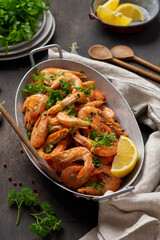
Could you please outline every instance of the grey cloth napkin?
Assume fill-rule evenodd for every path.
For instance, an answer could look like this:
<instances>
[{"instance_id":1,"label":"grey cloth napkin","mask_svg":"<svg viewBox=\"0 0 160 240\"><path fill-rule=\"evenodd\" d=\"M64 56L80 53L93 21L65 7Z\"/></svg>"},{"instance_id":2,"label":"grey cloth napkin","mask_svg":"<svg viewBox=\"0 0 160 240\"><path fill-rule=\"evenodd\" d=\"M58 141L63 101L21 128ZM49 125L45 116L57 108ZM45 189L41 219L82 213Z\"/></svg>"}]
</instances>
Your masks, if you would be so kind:
<instances>
[{"instance_id":1,"label":"grey cloth napkin","mask_svg":"<svg viewBox=\"0 0 160 240\"><path fill-rule=\"evenodd\" d=\"M108 200L99 201L98 226L81 238L81 240L140 240L143 238L146 240L160 240L160 162L160 87L159 83L152 82L144 79L133 73L121 68L108 63L93 60L71 53L63 51L64 58L79 62L85 64L94 68L111 81L114 85L122 94L128 102L132 110L138 121L148 125L153 131L148 140L145 146L145 158L143 167L141 172L135 183L135 191L121 195ZM59 55L54 48L49 50L49 58L58 59Z\"/></svg>"}]
</instances>

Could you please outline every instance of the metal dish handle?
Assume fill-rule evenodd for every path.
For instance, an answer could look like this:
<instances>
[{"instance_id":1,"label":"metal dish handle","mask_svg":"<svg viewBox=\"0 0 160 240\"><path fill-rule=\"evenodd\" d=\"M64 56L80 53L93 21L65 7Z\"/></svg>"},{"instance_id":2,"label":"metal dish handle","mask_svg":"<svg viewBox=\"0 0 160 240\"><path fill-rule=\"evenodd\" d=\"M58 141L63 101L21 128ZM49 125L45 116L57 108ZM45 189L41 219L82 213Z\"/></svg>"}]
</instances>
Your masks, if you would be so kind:
<instances>
[{"instance_id":1,"label":"metal dish handle","mask_svg":"<svg viewBox=\"0 0 160 240\"><path fill-rule=\"evenodd\" d=\"M57 44L53 44L45 46L44 46L37 48L33 49L30 53L29 56L32 68L33 67L35 66L35 61L33 55L34 54L42 51L47 50L51 48L56 47L57 48L61 59L63 58L62 50L60 46Z\"/></svg>"},{"instance_id":2,"label":"metal dish handle","mask_svg":"<svg viewBox=\"0 0 160 240\"><path fill-rule=\"evenodd\" d=\"M111 194L100 197L96 197L92 200L99 201L100 201L112 198L112 197L119 196L120 195L134 190L136 188L133 186L129 186L124 189L120 190L116 192L111 193Z\"/></svg>"}]
</instances>

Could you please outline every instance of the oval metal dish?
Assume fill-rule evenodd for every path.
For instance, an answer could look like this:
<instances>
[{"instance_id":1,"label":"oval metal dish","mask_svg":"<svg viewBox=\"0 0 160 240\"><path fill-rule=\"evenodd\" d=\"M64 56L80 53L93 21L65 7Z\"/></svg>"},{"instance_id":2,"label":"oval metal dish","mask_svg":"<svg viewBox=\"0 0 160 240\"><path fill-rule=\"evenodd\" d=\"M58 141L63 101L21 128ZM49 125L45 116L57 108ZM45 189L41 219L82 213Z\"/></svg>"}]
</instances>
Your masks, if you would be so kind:
<instances>
[{"instance_id":1,"label":"oval metal dish","mask_svg":"<svg viewBox=\"0 0 160 240\"><path fill-rule=\"evenodd\" d=\"M117 121L119 122L121 126L129 135L136 145L138 149L139 154L138 161L133 171L127 176L123 180L123 184L119 190L115 192L108 191L104 196L92 196L81 194L71 190L59 183L49 177L40 167L36 159L32 155L26 147L24 146L26 153L29 158L39 171L43 174L53 182L62 188L74 194L79 197L96 200L100 200L110 198L117 195L133 190L135 187L131 186L137 177L142 167L144 155L144 146L142 136L139 127L135 118L128 104L121 94L118 91L104 76L94 69L86 65L73 61L63 58L62 54L61 49L58 45L50 45L33 50L30 55L31 62L33 67L27 72L21 81L19 85L16 93L15 102L15 109L16 121L18 125L25 134L26 130L24 127L24 115L21 110L24 101L25 95L22 95L21 89L25 88L26 83L29 83L33 81L32 74L37 73L37 69L41 70L45 68L51 67L60 68L82 72L86 74L89 79L94 79L96 82L96 88L101 91L104 95L107 101L107 105L115 111ZM47 49L51 47L57 47L59 51L60 55L60 60L50 60L44 61L34 66L34 61L33 54L40 51Z\"/></svg>"}]
</instances>

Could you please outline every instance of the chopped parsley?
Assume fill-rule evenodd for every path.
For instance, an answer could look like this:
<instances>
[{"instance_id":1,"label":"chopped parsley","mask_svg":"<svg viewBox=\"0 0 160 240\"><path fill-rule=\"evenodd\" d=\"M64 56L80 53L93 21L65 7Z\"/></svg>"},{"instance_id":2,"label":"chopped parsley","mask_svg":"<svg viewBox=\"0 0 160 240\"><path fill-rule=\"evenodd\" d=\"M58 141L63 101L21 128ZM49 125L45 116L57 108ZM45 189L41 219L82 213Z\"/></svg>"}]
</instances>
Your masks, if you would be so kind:
<instances>
[{"instance_id":1,"label":"chopped parsley","mask_svg":"<svg viewBox=\"0 0 160 240\"><path fill-rule=\"evenodd\" d=\"M102 167L103 164L102 161L99 160L98 157L92 154L93 162L93 163L96 168L101 167Z\"/></svg>"},{"instance_id":2,"label":"chopped parsley","mask_svg":"<svg viewBox=\"0 0 160 240\"><path fill-rule=\"evenodd\" d=\"M77 117L77 112L75 110L76 107L73 105L72 106L68 107L70 106L65 106L61 108L61 111L67 110L66 113L67 111L67 115L71 115L75 117Z\"/></svg>"},{"instance_id":3,"label":"chopped parsley","mask_svg":"<svg viewBox=\"0 0 160 240\"><path fill-rule=\"evenodd\" d=\"M112 142L113 141L114 141L116 137L115 134L115 133L108 134L108 131L105 131L107 132L103 135L98 135L97 131L95 128L94 131L88 135L88 139L89 138L93 140L95 141L91 143L94 147L98 147L103 145L106 146L111 146Z\"/></svg>"},{"instance_id":4,"label":"chopped parsley","mask_svg":"<svg viewBox=\"0 0 160 240\"><path fill-rule=\"evenodd\" d=\"M62 79L60 79L60 85L63 90L65 95L67 95L71 93L71 92L69 88L69 83L66 82Z\"/></svg>"},{"instance_id":5,"label":"chopped parsley","mask_svg":"<svg viewBox=\"0 0 160 240\"><path fill-rule=\"evenodd\" d=\"M31 137L31 132L27 132L27 136L29 140Z\"/></svg>"},{"instance_id":6,"label":"chopped parsley","mask_svg":"<svg viewBox=\"0 0 160 240\"><path fill-rule=\"evenodd\" d=\"M49 144L48 145L46 148L45 153L50 153L52 150L52 146L53 145Z\"/></svg>"},{"instance_id":7,"label":"chopped parsley","mask_svg":"<svg viewBox=\"0 0 160 240\"><path fill-rule=\"evenodd\" d=\"M91 182L85 185L85 187L93 187L97 189L100 189L104 187L104 182L100 181L97 185L97 183Z\"/></svg>"},{"instance_id":8,"label":"chopped parsley","mask_svg":"<svg viewBox=\"0 0 160 240\"><path fill-rule=\"evenodd\" d=\"M94 90L97 88L94 86L88 85L88 88Z\"/></svg>"},{"instance_id":9,"label":"chopped parsley","mask_svg":"<svg viewBox=\"0 0 160 240\"><path fill-rule=\"evenodd\" d=\"M82 118L82 120L87 121L91 123L92 119L92 117L88 118Z\"/></svg>"},{"instance_id":10,"label":"chopped parsley","mask_svg":"<svg viewBox=\"0 0 160 240\"><path fill-rule=\"evenodd\" d=\"M54 105L59 101L63 100L63 95L61 90L56 90L50 89L48 90L50 94L49 97L49 98L50 99L46 100L46 109L48 109Z\"/></svg>"},{"instance_id":11,"label":"chopped parsley","mask_svg":"<svg viewBox=\"0 0 160 240\"><path fill-rule=\"evenodd\" d=\"M51 123L50 121L48 127L49 127L49 131L50 133L53 129Z\"/></svg>"}]
</instances>

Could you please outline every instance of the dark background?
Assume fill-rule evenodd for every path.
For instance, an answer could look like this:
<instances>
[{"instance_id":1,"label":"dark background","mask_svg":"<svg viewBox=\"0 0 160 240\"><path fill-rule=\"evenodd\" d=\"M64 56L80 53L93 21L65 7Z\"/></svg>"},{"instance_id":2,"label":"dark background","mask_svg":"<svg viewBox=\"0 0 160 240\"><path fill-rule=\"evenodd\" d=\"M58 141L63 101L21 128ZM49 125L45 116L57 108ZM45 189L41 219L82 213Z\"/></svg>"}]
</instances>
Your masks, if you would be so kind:
<instances>
[{"instance_id":1,"label":"dark background","mask_svg":"<svg viewBox=\"0 0 160 240\"><path fill-rule=\"evenodd\" d=\"M34 221L29 215L29 211L23 207L21 213L19 227L16 226L16 221L17 211L16 207L10 208L6 199L9 192L14 188L18 191L23 187L36 188L40 195L40 201L47 201L52 204L55 210L57 218L62 220L62 231L50 234L47 239L75 240L80 238L90 230L97 225L98 203L78 198L62 189L58 187L41 174L30 161L24 152L19 152L22 147L20 140L4 118L0 127L0 216L0 240L7 240L14 239L18 240L39 239L36 235L32 234L28 228L29 224ZM68 51L72 43L76 41L79 47L78 54L89 58L88 51L89 47L95 44L102 44L110 48L120 44L127 45L133 48L136 55L160 67L160 15L142 32L126 35L116 34L102 28L99 22L90 19L88 15L90 4L90 0L51 0L51 5L50 9L56 21L56 30L49 44L56 43L60 45L64 50ZM4 106L11 116L15 119L14 109L15 94L19 83L24 75L31 67L28 56L17 60L0 61L0 102L5 101ZM141 129L145 142L151 130L144 126L140 125ZM47 51L36 56L38 62L47 59ZM13 181L22 182L22 187L13 185ZM7 181L10 176L13 178L12 182ZM3 163L7 163L7 167L3 168ZM35 184L31 183L34 179Z\"/></svg>"}]
</instances>

